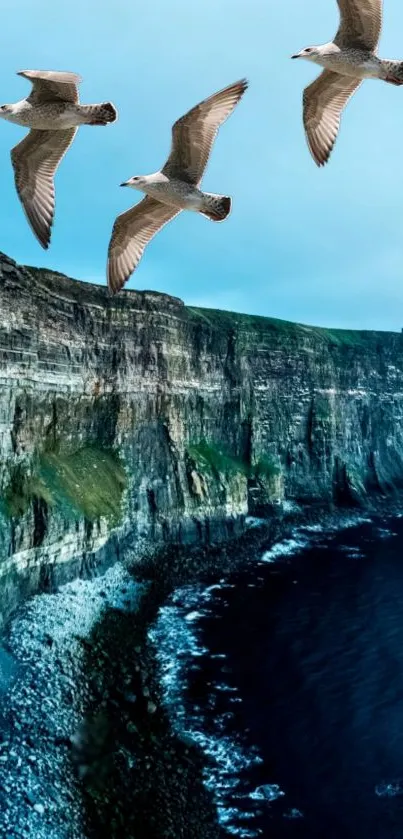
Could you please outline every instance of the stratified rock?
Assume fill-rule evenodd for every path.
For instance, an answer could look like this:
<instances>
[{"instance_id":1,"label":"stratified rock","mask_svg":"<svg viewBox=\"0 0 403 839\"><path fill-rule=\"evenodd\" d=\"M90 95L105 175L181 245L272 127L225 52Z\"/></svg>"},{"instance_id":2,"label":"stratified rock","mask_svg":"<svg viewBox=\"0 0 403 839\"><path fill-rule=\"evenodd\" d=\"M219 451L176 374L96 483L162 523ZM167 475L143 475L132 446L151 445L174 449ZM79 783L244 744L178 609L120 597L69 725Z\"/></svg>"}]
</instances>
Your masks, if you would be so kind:
<instances>
[{"instance_id":1,"label":"stratified rock","mask_svg":"<svg viewBox=\"0 0 403 839\"><path fill-rule=\"evenodd\" d=\"M403 336L397 333L340 331L308 327L271 319L186 307L179 299L153 292L125 291L112 298L104 287L79 282L45 269L23 268L0 256L0 546L2 586L1 621L22 596L106 566L120 556L125 545L131 543L139 557L159 543L208 544L239 534L247 514L269 514L285 502L361 504L373 489L388 492L403 481Z\"/></svg>"}]
</instances>

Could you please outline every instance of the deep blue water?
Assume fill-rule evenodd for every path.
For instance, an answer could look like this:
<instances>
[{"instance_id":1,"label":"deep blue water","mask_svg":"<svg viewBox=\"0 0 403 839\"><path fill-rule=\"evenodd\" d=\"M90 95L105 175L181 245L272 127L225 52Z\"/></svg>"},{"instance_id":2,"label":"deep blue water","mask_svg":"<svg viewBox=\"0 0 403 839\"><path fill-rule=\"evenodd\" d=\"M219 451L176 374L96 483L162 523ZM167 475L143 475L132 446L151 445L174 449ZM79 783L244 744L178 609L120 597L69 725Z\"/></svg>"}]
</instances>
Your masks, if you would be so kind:
<instances>
[{"instance_id":1,"label":"deep blue water","mask_svg":"<svg viewBox=\"0 0 403 839\"><path fill-rule=\"evenodd\" d=\"M322 839L403 839L403 519L367 521L339 532L299 531L294 540L282 543L265 556L252 558L248 570L207 589L189 588L178 591L162 611L153 636L160 647L160 659L167 701L177 728L190 734L213 759L205 781L216 794L221 821L233 835Z\"/></svg>"}]
</instances>

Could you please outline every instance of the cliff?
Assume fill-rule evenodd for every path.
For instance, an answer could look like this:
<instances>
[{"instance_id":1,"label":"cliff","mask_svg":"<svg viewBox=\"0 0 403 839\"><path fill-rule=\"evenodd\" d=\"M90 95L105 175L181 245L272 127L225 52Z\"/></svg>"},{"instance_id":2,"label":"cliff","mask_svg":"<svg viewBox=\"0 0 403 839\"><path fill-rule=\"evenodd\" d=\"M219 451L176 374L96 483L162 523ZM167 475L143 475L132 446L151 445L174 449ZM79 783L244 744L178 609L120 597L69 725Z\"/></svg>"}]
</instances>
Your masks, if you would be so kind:
<instances>
[{"instance_id":1,"label":"cliff","mask_svg":"<svg viewBox=\"0 0 403 839\"><path fill-rule=\"evenodd\" d=\"M51 271L21 267L2 254L0 260L0 561L3 619L20 596L116 557L126 539L138 550L160 542L210 542L240 531L245 515L269 511L272 504L284 501L349 503L362 501L369 491L388 491L403 481L403 336L399 334L319 329L270 319L187 307L178 299L152 292L125 291L111 298L105 288L75 281Z\"/></svg>"}]
</instances>

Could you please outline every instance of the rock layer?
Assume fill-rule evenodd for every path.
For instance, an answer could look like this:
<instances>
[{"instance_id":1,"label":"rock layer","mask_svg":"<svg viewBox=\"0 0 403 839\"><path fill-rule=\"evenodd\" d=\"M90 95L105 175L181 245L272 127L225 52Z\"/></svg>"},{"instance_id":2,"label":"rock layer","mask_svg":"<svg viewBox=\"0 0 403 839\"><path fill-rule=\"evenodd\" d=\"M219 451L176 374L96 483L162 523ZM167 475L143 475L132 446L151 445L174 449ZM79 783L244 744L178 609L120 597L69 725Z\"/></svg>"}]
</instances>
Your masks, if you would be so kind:
<instances>
[{"instance_id":1,"label":"rock layer","mask_svg":"<svg viewBox=\"0 0 403 839\"><path fill-rule=\"evenodd\" d=\"M245 515L270 511L272 504L285 501L350 503L363 500L369 491L388 491L401 484L403 475L403 336L397 333L326 330L264 318L186 307L181 300L153 292L125 291L112 298L105 288L80 282L47 270L21 267L4 255L0 255L0 574L3 579L3 619L20 596L117 557L127 538L140 553L158 543L210 543L241 531Z\"/></svg>"}]
</instances>

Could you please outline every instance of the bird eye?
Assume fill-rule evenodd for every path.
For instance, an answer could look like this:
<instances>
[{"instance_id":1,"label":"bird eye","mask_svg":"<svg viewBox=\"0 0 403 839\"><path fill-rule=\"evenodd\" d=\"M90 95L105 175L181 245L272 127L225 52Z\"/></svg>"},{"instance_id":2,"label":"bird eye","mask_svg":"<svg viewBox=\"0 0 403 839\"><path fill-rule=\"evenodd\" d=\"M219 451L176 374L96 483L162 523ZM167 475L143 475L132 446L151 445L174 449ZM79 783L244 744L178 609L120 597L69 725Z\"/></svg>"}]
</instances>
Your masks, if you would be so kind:
<instances>
[{"instance_id":1,"label":"bird eye","mask_svg":"<svg viewBox=\"0 0 403 839\"><path fill-rule=\"evenodd\" d=\"M304 51L307 53L311 53L312 52L312 48L308 48Z\"/></svg>"}]
</instances>

